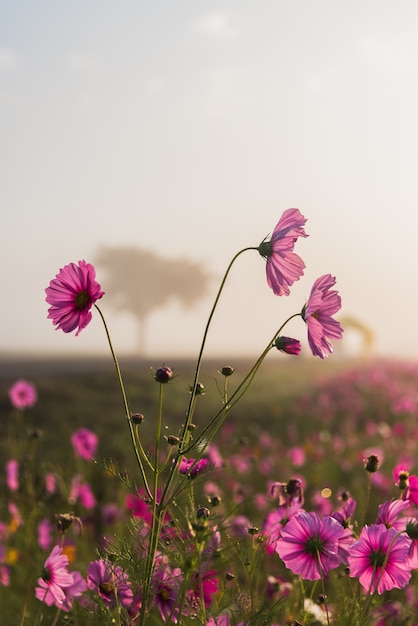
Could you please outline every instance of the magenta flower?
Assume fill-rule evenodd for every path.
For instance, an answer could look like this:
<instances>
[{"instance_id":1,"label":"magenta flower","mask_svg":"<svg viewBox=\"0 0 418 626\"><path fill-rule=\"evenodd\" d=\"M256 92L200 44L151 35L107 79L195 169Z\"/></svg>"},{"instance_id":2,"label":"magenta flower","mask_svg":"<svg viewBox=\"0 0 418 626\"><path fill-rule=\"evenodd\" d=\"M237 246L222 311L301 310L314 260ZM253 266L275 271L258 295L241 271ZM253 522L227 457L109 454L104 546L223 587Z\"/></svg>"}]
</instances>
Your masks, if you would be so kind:
<instances>
[{"instance_id":1,"label":"magenta flower","mask_svg":"<svg viewBox=\"0 0 418 626\"><path fill-rule=\"evenodd\" d=\"M73 574L67 571L68 562L68 557L62 553L62 549L58 546L54 546L44 565L41 577L38 580L38 586L35 590L35 597L49 606L55 605L59 606L65 601L66 597L64 590L72 585L74 581Z\"/></svg>"},{"instance_id":2,"label":"magenta flower","mask_svg":"<svg viewBox=\"0 0 418 626\"><path fill-rule=\"evenodd\" d=\"M213 597L217 592L219 588L219 581L215 570L211 570L202 574L196 573L193 576L189 585L189 589L187 593L187 599L193 611L199 610L200 605L202 600L206 608L212 605Z\"/></svg>"},{"instance_id":3,"label":"magenta flower","mask_svg":"<svg viewBox=\"0 0 418 626\"><path fill-rule=\"evenodd\" d=\"M19 463L16 459L12 459L7 462L6 467L7 484L9 489L12 491L17 491L19 488Z\"/></svg>"},{"instance_id":4,"label":"magenta flower","mask_svg":"<svg viewBox=\"0 0 418 626\"><path fill-rule=\"evenodd\" d=\"M343 538L344 529L336 520L329 516L321 518L314 512L299 512L291 518L281 531L281 535L276 544L276 550L288 569L296 574L300 574L303 579L312 580L317 580L326 576L329 571L339 566L341 562L339 554L339 540Z\"/></svg>"},{"instance_id":5,"label":"magenta flower","mask_svg":"<svg viewBox=\"0 0 418 626\"><path fill-rule=\"evenodd\" d=\"M395 528L387 528L383 523L363 527L359 539L351 546L348 561L351 577L359 577L360 583L367 592L373 594L377 589L378 594L396 588L402 588L407 585L411 577L411 570L408 560L411 541L408 537L399 534Z\"/></svg>"},{"instance_id":6,"label":"magenta flower","mask_svg":"<svg viewBox=\"0 0 418 626\"><path fill-rule=\"evenodd\" d=\"M80 260L77 265L73 262L61 269L54 279L50 281L49 287L45 289L47 303L51 305L48 311L48 317L57 328L61 328L66 334L78 328L76 335L90 323L92 316L90 309L96 301L105 294L95 279L96 274L93 265Z\"/></svg>"},{"instance_id":7,"label":"magenta flower","mask_svg":"<svg viewBox=\"0 0 418 626\"><path fill-rule=\"evenodd\" d=\"M14 408L21 410L28 408L30 408L36 404L37 400L37 392L36 388L33 384L22 379L17 381L10 387L9 392L9 397L12 404Z\"/></svg>"},{"instance_id":8,"label":"magenta flower","mask_svg":"<svg viewBox=\"0 0 418 626\"><path fill-rule=\"evenodd\" d=\"M96 434L86 428L80 428L72 434L71 441L76 455L86 460L92 460L96 451L98 443L98 438Z\"/></svg>"},{"instance_id":9,"label":"magenta flower","mask_svg":"<svg viewBox=\"0 0 418 626\"><path fill-rule=\"evenodd\" d=\"M133 598L133 594L127 574L120 566L114 565L106 560L97 560L90 563L87 569L87 584L88 588L97 592L101 599L108 607L113 608L116 606L116 598L120 606L128 607L132 602Z\"/></svg>"},{"instance_id":10,"label":"magenta flower","mask_svg":"<svg viewBox=\"0 0 418 626\"><path fill-rule=\"evenodd\" d=\"M330 288L336 283L336 278L328 274L317 279L313 286L307 303L304 307L301 314L308 327L308 342L314 356L318 356L323 359L327 357L333 351L333 347L328 339L341 339L343 330L339 322L338 322L331 317L341 309L341 299L337 291Z\"/></svg>"},{"instance_id":11,"label":"magenta flower","mask_svg":"<svg viewBox=\"0 0 418 626\"><path fill-rule=\"evenodd\" d=\"M290 291L290 286L302 276L305 265L302 259L293 252L295 242L297 241L298 237L307 237L303 227L307 220L298 209L293 208L285 211L277 224L269 241L264 240L258 247L259 254L266 259L266 269L267 283L273 290L276 295L289 295Z\"/></svg>"},{"instance_id":12,"label":"magenta flower","mask_svg":"<svg viewBox=\"0 0 418 626\"><path fill-rule=\"evenodd\" d=\"M378 507L378 516L376 520L376 524L384 524L388 528L394 527L399 532L404 531L408 520L407 516L402 516L403 512L410 507L410 502L407 500L401 500L397 499L397 500L386 501Z\"/></svg>"},{"instance_id":13,"label":"magenta flower","mask_svg":"<svg viewBox=\"0 0 418 626\"><path fill-rule=\"evenodd\" d=\"M291 355L299 355L301 351L301 345L299 341L293 338L282 336L280 336L275 340L274 345L278 350Z\"/></svg>"},{"instance_id":14,"label":"magenta flower","mask_svg":"<svg viewBox=\"0 0 418 626\"><path fill-rule=\"evenodd\" d=\"M182 475L183 474L192 479L196 477L206 471L209 465L209 459L204 458L198 460L192 459L186 459L184 456L180 462L179 471Z\"/></svg>"},{"instance_id":15,"label":"magenta flower","mask_svg":"<svg viewBox=\"0 0 418 626\"><path fill-rule=\"evenodd\" d=\"M164 562L164 559L160 559L161 565L154 573L152 584L154 596L153 605L157 607L164 622L170 617L173 624L178 622L179 609L178 606L178 596L182 578L180 568L172 568Z\"/></svg>"}]
</instances>

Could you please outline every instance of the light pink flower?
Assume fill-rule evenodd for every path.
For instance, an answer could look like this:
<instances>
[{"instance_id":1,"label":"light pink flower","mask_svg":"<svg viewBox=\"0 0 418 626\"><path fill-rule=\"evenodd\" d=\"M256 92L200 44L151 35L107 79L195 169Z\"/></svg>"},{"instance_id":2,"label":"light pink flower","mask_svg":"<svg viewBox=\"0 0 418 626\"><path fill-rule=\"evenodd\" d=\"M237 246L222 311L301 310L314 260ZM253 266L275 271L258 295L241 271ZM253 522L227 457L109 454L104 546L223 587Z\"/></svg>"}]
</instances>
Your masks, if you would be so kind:
<instances>
[{"instance_id":1,"label":"light pink flower","mask_svg":"<svg viewBox=\"0 0 418 626\"><path fill-rule=\"evenodd\" d=\"M302 276L305 265L302 259L293 252L295 242L297 241L298 237L307 237L303 227L307 219L295 208L285 210L274 230L269 241L264 240L258 247L259 254L266 259L266 270L267 282L276 295L289 295L290 291L290 286Z\"/></svg>"},{"instance_id":2,"label":"light pink flower","mask_svg":"<svg viewBox=\"0 0 418 626\"><path fill-rule=\"evenodd\" d=\"M81 475L78 474L74 476L71 484L70 495L68 500L70 504L74 504L78 501L87 509L91 509L95 507L96 503L96 499L89 484L87 483L83 483L81 479Z\"/></svg>"},{"instance_id":3,"label":"light pink flower","mask_svg":"<svg viewBox=\"0 0 418 626\"><path fill-rule=\"evenodd\" d=\"M71 332L77 328L76 336L90 323L92 317L91 308L96 301L105 294L95 279L96 274L93 265L80 260L77 264L71 263L62 268L46 289L46 302L51 305L48 311L48 318L52 320L54 325L67 333Z\"/></svg>"},{"instance_id":4,"label":"light pink flower","mask_svg":"<svg viewBox=\"0 0 418 626\"><path fill-rule=\"evenodd\" d=\"M19 464L17 460L12 459L7 462L6 467L7 482L8 488L12 491L17 491L19 488L19 481L18 477L19 469Z\"/></svg>"},{"instance_id":5,"label":"light pink flower","mask_svg":"<svg viewBox=\"0 0 418 626\"><path fill-rule=\"evenodd\" d=\"M62 553L62 549L58 546L54 546L44 565L41 577L38 580L38 586L35 590L35 597L49 606L56 604L59 605L65 601L66 597L64 589L71 586L74 581L73 574L67 571L68 562L68 557Z\"/></svg>"},{"instance_id":6,"label":"light pink flower","mask_svg":"<svg viewBox=\"0 0 418 626\"><path fill-rule=\"evenodd\" d=\"M38 545L45 551L49 549L51 545L53 540L52 538L52 534L54 527L50 520L48 518L44 518L39 522L38 527Z\"/></svg>"},{"instance_id":7,"label":"light pink flower","mask_svg":"<svg viewBox=\"0 0 418 626\"><path fill-rule=\"evenodd\" d=\"M80 428L72 434L71 438L71 442L73 446L75 452L77 456L86 460L92 460L96 451L98 443L98 439L97 435L93 432L86 428Z\"/></svg>"},{"instance_id":8,"label":"light pink flower","mask_svg":"<svg viewBox=\"0 0 418 626\"><path fill-rule=\"evenodd\" d=\"M38 398L37 393L36 387L31 383L22 379L17 381L10 387L9 392L9 397L12 404L14 408L21 410L28 408L30 408L36 404Z\"/></svg>"},{"instance_id":9,"label":"light pink flower","mask_svg":"<svg viewBox=\"0 0 418 626\"><path fill-rule=\"evenodd\" d=\"M360 583L366 591L371 594L377 592L381 594L394 588L402 588L407 585L411 577L411 571L408 561L411 539L398 533L395 528L388 528L382 523L364 527L358 540L351 546L348 561L351 577L359 577Z\"/></svg>"},{"instance_id":10,"label":"light pink flower","mask_svg":"<svg viewBox=\"0 0 418 626\"><path fill-rule=\"evenodd\" d=\"M330 570L339 566L341 562L339 551L339 541L344 535L344 528L334 519L328 516L321 518L314 512L299 512L291 518L281 531L281 536L277 539L276 550L288 569L296 574L300 574L303 579L312 580L317 580L325 577Z\"/></svg>"},{"instance_id":11,"label":"light pink flower","mask_svg":"<svg viewBox=\"0 0 418 626\"><path fill-rule=\"evenodd\" d=\"M55 604L65 612L70 612L73 607L73 600L80 597L87 589L87 584L83 577L78 571L72 572L73 578L73 582L70 586L63 589L65 596L65 601L61 604Z\"/></svg>"},{"instance_id":12,"label":"light pink flower","mask_svg":"<svg viewBox=\"0 0 418 626\"><path fill-rule=\"evenodd\" d=\"M318 356L323 359L327 357L333 351L333 347L328 339L341 339L343 330L339 322L331 317L341 309L341 299L337 291L330 288L336 284L336 278L328 274L317 279L314 283L307 303L302 310L302 318L306 322L308 329L308 342L314 356Z\"/></svg>"}]
</instances>

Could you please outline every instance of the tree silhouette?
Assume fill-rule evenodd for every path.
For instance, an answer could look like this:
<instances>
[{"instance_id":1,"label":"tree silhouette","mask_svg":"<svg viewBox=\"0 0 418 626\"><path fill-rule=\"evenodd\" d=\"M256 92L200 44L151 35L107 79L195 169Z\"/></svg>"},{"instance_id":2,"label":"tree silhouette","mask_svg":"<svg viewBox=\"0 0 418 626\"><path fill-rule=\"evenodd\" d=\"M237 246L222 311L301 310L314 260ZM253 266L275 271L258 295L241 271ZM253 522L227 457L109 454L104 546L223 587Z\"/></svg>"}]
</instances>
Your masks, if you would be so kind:
<instances>
[{"instance_id":1,"label":"tree silhouette","mask_svg":"<svg viewBox=\"0 0 418 626\"><path fill-rule=\"evenodd\" d=\"M102 246L94 263L105 271L105 279L102 283L105 287L107 299L115 311L121 311L132 314L138 322L139 347L142 353L146 353L146 328L147 322L152 312L165 306L176 300L184 307L189 308L206 295L212 275L204 270L200 264L184 258L170 259L161 257L151 251L134 247L114 247Z\"/></svg>"}]
</instances>

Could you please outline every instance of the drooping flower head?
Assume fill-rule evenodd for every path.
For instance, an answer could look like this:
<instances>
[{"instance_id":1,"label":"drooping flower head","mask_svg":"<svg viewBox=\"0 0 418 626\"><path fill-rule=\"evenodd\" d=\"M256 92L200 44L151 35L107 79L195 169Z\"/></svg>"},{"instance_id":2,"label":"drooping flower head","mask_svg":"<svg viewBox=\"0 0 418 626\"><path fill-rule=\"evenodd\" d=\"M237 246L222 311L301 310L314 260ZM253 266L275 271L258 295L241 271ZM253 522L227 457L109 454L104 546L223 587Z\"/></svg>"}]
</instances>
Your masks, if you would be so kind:
<instances>
[{"instance_id":1,"label":"drooping flower head","mask_svg":"<svg viewBox=\"0 0 418 626\"><path fill-rule=\"evenodd\" d=\"M66 599L66 595L64 590L72 585L74 581L73 574L67 571L68 561L68 557L62 553L62 548L55 545L44 564L41 577L38 580L38 586L35 590L35 597L49 606L55 605L60 606Z\"/></svg>"},{"instance_id":2,"label":"drooping flower head","mask_svg":"<svg viewBox=\"0 0 418 626\"><path fill-rule=\"evenodd\" d=\"M46 289L46 302L51 305L48 311L48 318L52 320L54 325L67 333L71 332L77 328L76 336L90 323L92 316L90 307L105 294L95 279L96 274L94 266L82 260L77 264L71 263L62 268Z\"/></svg>"},{"instance_id":3,"label":"drooping flower head","mask_svg":"<svg viewBox=\"0 0 418 626\"><path fill-rule=\"evenodd\" d=\"M9 397L12 404L14 408L21 410L28 408L30 408L36 404L37 400L37 392L36 388L33 384L22 379L17 381L10 387L9 392Z\"/></svg>"},{"instance_id":4,"label":"drooping flower head","mask_svg":"<svg viewBox=\"0 0 418 626\"><path fill-rule=\"evenodd\" d=\"M399 534L395 528L387 528L384 523L364 526L358 540L351 546L348 561L351 577L359 577L360 583L366 591L371 594L377 592L381 594L394 588L402 588L407 585L411 577L411 569L408 561L411 539L405 535Z\"/></svg>"},{"instance_id":5,"label":"drooping flower head","mask_svg":"<svg viewBox=\"0 0 418 626\"><path fill-rule=\"evenodd\" d=\"M293 252L295 242L297 241L298 237L308 237L303 227L307 220L296 207L285 211L276 226L271 236L270 240L263 240L258 248L259 254L266 259L266 270L267 282L276 295L289 295L290 291L290 286L302 276L305 265L303 261L298 255Z\"/></svg>"},{"instance_id":6,"label":"drooping flower head","mask_svg":"<svg viewBox=\"0 0 418 626\"><path fill-rule=\"evenodd\" d=\"M300 574L303 579L312 580L317 580L326 576L329 571L339 566L341 562L339 551L339 541L344 535L344 529L336 520L329 516L321 518L314 512L299 512L290 519L281 531L281 536L277 539L276 550L288 569L296 574Z\"/></svg>"},{"instance_id":7,"label":"drooping flower head","mask_svg":"<svg viewBox=\"0 0 418 626\"><path fill-rule=\"evenodd\" d=\"M113 564L106 560L99 559L90 563L87 569L87 584L88 588L97 592L101 599L108 607L113 608L116 606L116 597L117 603L121 606L128 607L132 603L133 595L130 582L126 573L122 567Z\"/></svg>"},{"instance_id":8,"label":"drooping flower head","mask_svg":"<svg viewBox=\"0 0 418 626\"><path fill-rule=\"evenodd\" d=\"M318 356L323 359L327 357L333 350L333 346L328 339L341 339L343 330L339 322L335 320L331 317L341 309L341 299L337 291L332 289L336 282L336 278L328 274L317 279L314 283L307 303L302 310L302 318L306 322L308 329L308 342L314 356Z\"/></svg>"},{"instance_id":9,"label":"drooping flower head","mask_svg":"<svg viewBox=\"0 0 418 626\"><path fill-rule=\"evenodd\" d=\"M95 433L86 428L80 428L72 434L71 438L71 442L73 446L75 452L77 456L86 460L92 460L96 451L97 446L98 442L98 438Z\"/></svg>"}]
</instances>

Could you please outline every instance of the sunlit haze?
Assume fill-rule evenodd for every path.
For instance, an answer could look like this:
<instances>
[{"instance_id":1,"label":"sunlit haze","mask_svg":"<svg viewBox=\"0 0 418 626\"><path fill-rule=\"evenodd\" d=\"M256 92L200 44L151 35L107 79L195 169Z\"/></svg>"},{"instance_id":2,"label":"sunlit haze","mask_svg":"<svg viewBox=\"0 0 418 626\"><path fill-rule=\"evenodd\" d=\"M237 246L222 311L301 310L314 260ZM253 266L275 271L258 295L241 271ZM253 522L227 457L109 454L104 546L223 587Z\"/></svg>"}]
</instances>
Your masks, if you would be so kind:
<instances>
[{"instance_id":1,"label":"sunlit haze","mask_svg":"<svg viewBox=\"0 0 418 626\"><path fill-rule=\"evenodd\" d=\"M108 349L99 315L78 337L57 331L46 317L45 288L63 265L81 259L94 263L101 246L129 246L149 250L166 259L186 258L199 264L214 276L207 296L187 309L174 301L151 316L147 330L148 354L195 356L218 283L232 256L245 246L256 246L272 231L284 209L296 206L306 217L308 238L297 241L296 251L306 262L305 274L288 297L276 298L265 282L265 262L256 251L248 251L234 267L208 337L208 354L258 355L286 317L301 310L317 277L328 272L335 275L343 303L340 319L350 317L369 333L372 354L418 358L417 304L418 160L418 3L414 0L353 2L294 0L205 2L198 0L119 1L77 0L70 2L17 0L0 6L0 184L1 348L2 353L102 353ZM138 349L137 325L129 314L116 314L104 296L100 303L118 353L135 354ZM346 353L362 349L364 334L346 331ZM305 341L306 327L299 318L290 324L285 333ZM97 278L106 292L106 283L98 268Z\"/></svg>"}]
</instances>

